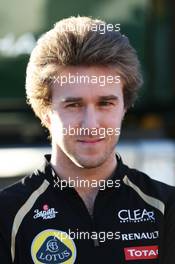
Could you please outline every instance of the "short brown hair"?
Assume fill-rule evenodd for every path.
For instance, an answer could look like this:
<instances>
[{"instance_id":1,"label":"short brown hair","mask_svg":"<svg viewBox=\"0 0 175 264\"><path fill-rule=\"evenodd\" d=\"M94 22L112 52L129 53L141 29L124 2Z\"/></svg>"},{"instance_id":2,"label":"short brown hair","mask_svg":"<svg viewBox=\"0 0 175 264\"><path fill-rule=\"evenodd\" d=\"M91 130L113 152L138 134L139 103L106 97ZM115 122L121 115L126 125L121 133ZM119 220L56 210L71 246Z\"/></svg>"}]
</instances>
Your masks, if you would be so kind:
<instances>
[{"instance_id":1,"label":"short brown hair","mask_svg":"<svg viewBox=\"0 0 175 264\"><path fill-rule=\"evenodd\" d=\"M123 91L124 95L124 102L125 108L129 108L134 102L137 96L138 90L142 83L142 77L140 71L140 66L135 49L131 46L127 37L123 35L118 31L112 31L106 30L102 35L99 29L93 30L94 25L103 25L107 30L107 24L103 21L86 17L71 17L60 21L55 24L54 28L49 31L39 38L36 46L32 52L27 68L26 85L27 100L33 109L35 113L42 121L41 114L44 111L51 105L51 83L55 74L58 73L60 68L71 65L93 65L114 66L119 73L124 83Z\"/></svg>"}]
</instances>

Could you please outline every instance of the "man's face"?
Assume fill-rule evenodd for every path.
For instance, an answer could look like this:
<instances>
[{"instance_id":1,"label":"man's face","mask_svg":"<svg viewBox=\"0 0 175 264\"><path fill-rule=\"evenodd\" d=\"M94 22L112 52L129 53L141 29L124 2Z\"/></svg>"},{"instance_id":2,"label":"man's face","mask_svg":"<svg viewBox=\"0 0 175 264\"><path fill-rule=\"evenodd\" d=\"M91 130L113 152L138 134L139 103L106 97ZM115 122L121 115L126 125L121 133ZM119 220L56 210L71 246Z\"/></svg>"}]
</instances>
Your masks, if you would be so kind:
<instances>
[{"instance_id":1,"label":"man's face","mask_svg":"<svg viewBox=\"0 0 175 264\"><path fill-rule=\"evenodd\" d=\"M115 146L118 140L119 136L118 134L125 111L122 88L122 81L118 82L117 75L113 69L102 66L80 66L68 66L61 74L64 79L64 85L60 86L60 77L56 77L52 87L52 102L51 109L47 115L48 125L52 139L52 145L59 152L78 166L84 168L94 168L100 166L115 153ZM88 81L73 80L73 77L69 78L71 76L88 76ZM94 79L92 76L96 76L96 82ZM104 77L106 81L102 83L102 78L104 81ZM114 81L110 81L112 77ZM108 76L114 76L109 78Z\"/></svg>"}]
</instances>

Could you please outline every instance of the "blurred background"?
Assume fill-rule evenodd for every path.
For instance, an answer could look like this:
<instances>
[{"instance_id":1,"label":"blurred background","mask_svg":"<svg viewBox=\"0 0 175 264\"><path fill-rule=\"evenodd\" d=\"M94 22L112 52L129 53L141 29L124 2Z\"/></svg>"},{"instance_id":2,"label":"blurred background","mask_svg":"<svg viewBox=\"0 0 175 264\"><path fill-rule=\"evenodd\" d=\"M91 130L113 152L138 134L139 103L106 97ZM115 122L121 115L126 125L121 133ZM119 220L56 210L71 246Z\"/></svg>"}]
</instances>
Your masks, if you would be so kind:
<instances>
[{"instance_id":1,"label":"blurred background","mask_svg":"<svg viewBox=\"0 0 175 264\"><path fill-rule=\"evenodd\" d=\"M175 2L171 0L91 0L85 1L79 0L75 1L61 0L32 0L28 2L20 0L0 0L0 116L0 188L12 183L39 166L42 161L43 154L51 151L46 129L42 128L39 121L26 104L25 93L25 75L26 67L31 51L35 45L36 41L41 34L51 28L56 21L69 16L85 15L106 20L109 23L116 24L120 23L121 32L129 37L131 43L137 51L141 62L144 79L144 84L135 107L129 111L123 125L120 143L117 149L125 162L147 173L152 177L175 186L175 76L174 72L175 66Z\"/></svg>"}]
</instances>

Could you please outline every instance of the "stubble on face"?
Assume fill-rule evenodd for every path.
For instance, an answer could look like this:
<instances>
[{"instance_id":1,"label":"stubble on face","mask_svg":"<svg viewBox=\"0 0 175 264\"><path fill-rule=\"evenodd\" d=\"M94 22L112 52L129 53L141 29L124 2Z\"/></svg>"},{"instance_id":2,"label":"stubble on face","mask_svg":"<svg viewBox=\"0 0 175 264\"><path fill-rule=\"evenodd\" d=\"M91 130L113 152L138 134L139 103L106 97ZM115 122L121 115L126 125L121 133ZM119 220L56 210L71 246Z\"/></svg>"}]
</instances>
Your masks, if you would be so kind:
<instances>
[{"instance_id":1,"label":"stubble on face","mask_svg":"<svg viewBox=\"0 0 175 264\"><path fill-rule=\"evenodd\" d=\"M104 146L95 147L97 148L95 149L97 150L92 149L95 148L94 146L85 147L85 150L80 152L80 147L82 150L81 143L80 146L71 146L71 140L67 139L64 144L62 150L67 157L74 163L81 168L90 169L99 167L110 159L115 156L115 149L119 138L117 135L114 139L110 137L106 138L101 142L96 144L100 144ZM78 144L80 143L76 143L74 144Z\"/></svg>"},{"instance_id":2,"label":"stubble on face","mask_svg":"<svg viewBox=\"0 0 175 264\"><path fill-rule=\"evenodd\" d=\"M79 136L63 135L57 132L68 126L81 128L85 118L87 118L83 114L88 105L95 105L93 109L96 109L96 98L100 95L105 96L109 94L113 94L118 97L118 102L109 108L102 108L93 114L98 116L98 120L96 125L94 126L108 128L106 127L120 128L124 113L124 107L122 89L122 83L115 86L111 86L103 88L92 85L88 87L82 87L82 85L68 85L63 88L57 87L54 88L53 93L52 103L55 108L55 116L51 117L52 123L50 132L52 136L52 147L56 146L58 156L64 156L63 159L68 162L72 162L79 167L88 169L100 167L103 164L115 156L115 148L119 138L120 137L115 135L109 136L107 135L101 142L92 144L84 142L79 142ZM75 109L63 108L59 107L59 102L58 98L65 98L68 96L75 97L83 97L83 107ZM85 75L90 74L94 74L95 71L97 75L110 75L114 73L105 68L95 67L88 68L90 67L79 67L80 73ZM91 119L88 117L90 121L86 121L88 128L92 129ZM73 74L76 74L77 69L75 67L68 70Z\"/></svg>"}]
</instances>

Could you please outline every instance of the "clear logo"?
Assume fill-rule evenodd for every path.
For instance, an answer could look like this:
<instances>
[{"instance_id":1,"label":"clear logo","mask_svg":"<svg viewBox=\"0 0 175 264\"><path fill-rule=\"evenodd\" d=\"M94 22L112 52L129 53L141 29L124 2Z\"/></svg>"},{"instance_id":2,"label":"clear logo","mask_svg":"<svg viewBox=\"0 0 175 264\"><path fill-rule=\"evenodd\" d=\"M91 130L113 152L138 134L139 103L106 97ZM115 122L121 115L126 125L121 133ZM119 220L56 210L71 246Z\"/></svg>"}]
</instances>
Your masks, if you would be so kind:
<instances>
[{"instance_id":1,"label":"clear logo","mask_svg":"<svg viewBox=\"0 0 175 264\"><path fill-rule=\"evenodd\" d=\"M123 209L118 212L118 217L120 221L120 223L130 223L147 222L155 222L155 220L154 211L149 211L145 209Z\"/></svg>"}]
</instances>

